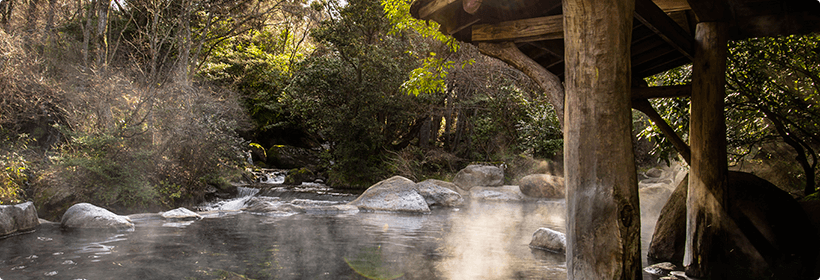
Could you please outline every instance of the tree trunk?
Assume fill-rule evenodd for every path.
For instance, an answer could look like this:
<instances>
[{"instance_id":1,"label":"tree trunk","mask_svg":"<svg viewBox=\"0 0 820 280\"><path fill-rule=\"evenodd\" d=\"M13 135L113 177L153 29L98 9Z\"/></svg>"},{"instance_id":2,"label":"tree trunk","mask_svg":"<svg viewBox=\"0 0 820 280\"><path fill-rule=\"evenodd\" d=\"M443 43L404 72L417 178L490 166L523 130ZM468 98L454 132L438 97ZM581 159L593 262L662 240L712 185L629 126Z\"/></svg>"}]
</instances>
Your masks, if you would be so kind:
<instances>
[{"instance_id":1,"label":"tree trunk","mask_svg":"<svg viewBox=\"0 0 820 280\"><path fill-rule=\"evenodd\" d=\"M691 105L690 141L691 149L691 166L687 202L687 229L684 262L687 275L695 277L707 277L721 273L717 267L720 263L721 253L718 247L724 240L726 230L723 226L726 216L728 175L724 107L728 24L724 22L702 22L697 24L695 59L693 63L693 73Z\"/></svg>"},{"instance_id":2,"label":"tree trunk","mask_svg":"<svg viewBox=\"0 0 820 280\"><path fill-rule=\"evenodd\" d=\"M478 46L481 53L501 60L526 74L534 81L535 81L548 97L558 117L562 131L564 124L564 89L560 80L557 76L546 69L524 54L511 42L503 43L480 43Z\"/></svg>"},{"instance_id":3,"label":"tree trunk","mask_svg":"<svg viewBox=\"0 0 820 280\"><path fill-rule=\"evenodd\" d=\"M89 66L88 62L90 49L91 49L90 45L92 41L91 34L92 23L98 0L92 0L89 8L86 13L86 22L82 28L83 36L82 51L83 64L86 68ZM78 4L82 4L82 1L78 1Z\"/></svg>"},{"instance_id":4,"label":"tree trunk","mask_svg":"<svg viewBox=\"0 0 820 280\"><path fill-rule=\"evenodd\" d=\"M98 0L97 19L97 28L95 38L97 41L97 52L96 65L99 67L105 67L107 64L108 47L107 36L108 18L108 14L110 7L110 2L105 2Z\"/></svg>"},{"instance_id":5,"label":"tree trunk","mask_svg":"<svg viewBox=\"0 0 820 280\"><path fill-rule=\"evenodd\" d=\"M567 263L568 279L641 279L640 241L640 213L634 155L631 132L631 62L630 57L631 35L635 1L563 0L566 73L565 88L566 99L565 116L565 181L567 192Z\"/></svg>"},{"instance_id":6,"label":"tree trunk","mask_svg":"<svg viewBox=\"0 0 820 280\"><path fill-rule=\"evenodd\" d=\"M192 47L192 32L190 22L190 8L191 4L190 1L183 1L183 8L179 17L180 25L180 29L179 38L177 42L178 46L179 57L176 65L177 69L175 76L175 82L179 83L187 87L189 83L190 55Z\"/></svg>"}]
</instances>

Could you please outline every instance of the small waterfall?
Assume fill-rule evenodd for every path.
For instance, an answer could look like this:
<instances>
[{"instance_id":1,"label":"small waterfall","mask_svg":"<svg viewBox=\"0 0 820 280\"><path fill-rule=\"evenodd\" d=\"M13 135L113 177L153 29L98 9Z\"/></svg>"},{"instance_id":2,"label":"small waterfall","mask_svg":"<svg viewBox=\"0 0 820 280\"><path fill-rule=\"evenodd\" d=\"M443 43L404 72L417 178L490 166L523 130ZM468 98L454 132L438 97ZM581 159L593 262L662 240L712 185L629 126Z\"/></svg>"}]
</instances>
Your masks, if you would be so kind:
<instances>
[{"instance_id":1,"label":"small waterfall","mask_svg":"<svg viewBox=\"0 0 820 280\"><path fill-rule=\"evenodd\" d=\"M225 200L216 202L216 203L204 207L204 210L208 211L215 210L238 210L242 209L247 201L254 196L259 193L260 189L256 188L252 188L239 186L237 189L237 197L232 199Z\"/></svg>"},{"instance_id":2,"label":"small waterfall","mask_svg":"<svg viewBox=\"0 0 820 280\"><path fill-rule=\"evenodd\" d=\"M241 198L250 197L256 195L261 190L257 188L251 188L239 186L237 188L238 195L237 193L237 198Z\"/></svg>"},{"instance_id":3,"label":"small waterfall","mask_svg":"<svg viewBox=\"0 0 820 280\"><path fill-rule=\"evenodd\" d=\"M256 176L258 183L269 184L283 184L285 180L287 174L287 170L279 169L263 169L256 171L251 172Z\"/></svg>"}]
</instances>

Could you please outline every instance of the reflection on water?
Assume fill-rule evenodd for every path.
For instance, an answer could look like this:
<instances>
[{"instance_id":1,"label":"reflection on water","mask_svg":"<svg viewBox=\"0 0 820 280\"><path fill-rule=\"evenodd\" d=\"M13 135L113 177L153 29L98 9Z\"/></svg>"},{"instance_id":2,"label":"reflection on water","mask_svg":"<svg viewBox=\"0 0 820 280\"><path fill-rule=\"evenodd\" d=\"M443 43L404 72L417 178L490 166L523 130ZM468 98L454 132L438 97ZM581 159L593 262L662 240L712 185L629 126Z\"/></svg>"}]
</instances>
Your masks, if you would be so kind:
<instances>
[{"instance_id":1,"label":"reflection on water","mask_svg":"<svg viewBox=\"0 0 820 280\"><path fill-rule=\"evenodd\" d=\"M229 212L184 225L169 225L166 221L155 219L135 219L136 231L127 233L103 233L92 231L60 231L57 225L43 225L34 233L0 240L0 279L241 279L245 277L253 279L365 279L364 275L374 279L543 279L566 279L564 256L531 249L527 246L535 229L545 226L564 231L564 202L512 203L472 203L457 209L446 208L434 209L431 214L419 215L368 212L349 215L319 215L303 214L281 217Z\"/></svg>"}]
</instances>

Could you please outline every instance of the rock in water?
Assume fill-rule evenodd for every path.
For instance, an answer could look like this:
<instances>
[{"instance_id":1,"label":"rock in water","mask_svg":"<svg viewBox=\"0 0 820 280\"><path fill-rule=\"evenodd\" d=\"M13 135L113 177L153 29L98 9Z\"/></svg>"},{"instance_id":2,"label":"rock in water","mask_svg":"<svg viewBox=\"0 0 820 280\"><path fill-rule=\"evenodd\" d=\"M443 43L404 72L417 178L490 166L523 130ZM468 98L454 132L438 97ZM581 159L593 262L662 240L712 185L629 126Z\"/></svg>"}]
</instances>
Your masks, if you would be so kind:
<instances>
[{"instance_id":1,"label":"rock in water","mask_svg":"<svg viewBox=\"0 0 820 280\"><path fill-rule=\"evenodd\" d=\"M670 261L679 263L683 260L686 229L686 199L688 187L688 175L677 187L673 192L662 209L653 234L647 255L649 258L660 261Z\"/></svg>"},{"instance_id":2,"label":"rock in water","mask_svg":"<svg viewBox=\"0 0 820 280\"><path fill-rule=\"evenodd\" d=\"M457 173L452 181L459 187L465 190L469 190L474 187L495 187L503 185L504 175L504 171L500 168L495 166L479 165L469 165Z\"/></svg>"},{"instance_id":3,"label":"rock in water","mask_svg":"<svg viewBox=\"0 0 820 280\"><path fill-rule=\"evenodd\" d=\"M117 215L103 208L87 203L79 203L70 207L64 214L61 220L61 227L66 228L95 229L104 229L125 230L130 231L134 229L134 225L128 217Z\"/></svg>"},{"instance_id":4,"label":"rock in water","mask_svg":"<svg viewBox=\"0 0 820 280\"><path fill-rule=\"evenodd\" d=\"M677 266L669 262L661 262L663 263L658 263L645 267L643 270L648 273L658 276L669 276L671 272L677 270Z\"/></svg>"},{"instance_id":5,"label":"rock in water","mask_svg":"<svg viewBox=\"0 0 820 280\"><path fill-rule=\"evenodd\" d=\"M456 207L462 205L464 201L463 197L455 191L449 188L442 186L433 180L426 180L415 185L416 190L425 200L428 206ZM439 181L445 183L447 182Z\"/></svg>"},{"instance_id":6,"label":"rock in water","mask_svg":"<svg viewBox=\"0 0 820 280\"><path fill-rule=\"evenodd\" d=\"M202 216L184 207L181 207L176 209L171 210L161 213L161 216L166 219L171 220L183 221L198 220L203 218Z\"/></svg>"},{"instance_id":7,"label":"rock in water","mask_svg":"<svg viewBox=\"0 0 820 280\"><path fill-rule=\"evenodd\" d=\"M566 239L565 234L548 228L538 228L535 232L529 245L529 247L543 250L547 250L560 253L565 252L566 248Z\"/></svg>"},{"instance_id":8,"label":"rock in water","mask_svg":"<svg viewBox=\"0 0 820 280\"><path fill-rule=\"evenodd\" d=\"M519 180L519 186L522 193L530 197L561 199L565 198L565 192L564 179L561 177L554 176L547 174L531 174L533 175L528 175Z\"/></svg>"},{"instance_id":9,"label":"rock in water","mask_svg":"<svg viewBox=\"0 0 820 280\"><path fill-rule=\"evenodd\" d=\"M730 238L723 242L720 249L731 253L721 256L728 275L718 275L723 279L759 279L759 275L773 275L770 279L811 279L810 275L815 265L818 250L817 231L811 224L808 217L799 204L787 193L768 182L752 174L730 171L728 175L727 193L729 206L727 211L732 223L726 222L723 226ZM672 195L663 210L657 224L649 250L649 257L661 261L681 262L684 250L685 236L686 194L684 182Z\"/></svg>"},{"instance_id":10,"label":"rock in water","mask_svg":"<svg viewBox=\"0 0 820 280\"><path fill-rule=\"evenodd\" d=\"M426 201L416 190L416 184L412 181L406 178L399 176L395 176L379 182L370 187L355 200L348 204L356 206L361 210L382 211L408 212L419 213L429 213L430 210Z\"/></svg>"},{"instance_id":11,"label":"rock in water","mask_svg":"<svg viewBox=\"0 0 820 280\"><path fill-rule=\"evenodd\" d=\"M35 229L39 225L39 221L36 210L32 202L26 202L21 204L11 205L0 205L0 237L15 233L30 231Z\"/></svg>"},{"instance_id":12,"label":"rock in water","mask_svg":"<svg viewBox=\"0 0 820 280\"><path fill-rule=\"evenodd\" d=\"M435 179L428 179L419 183L420 184L431 184L446 188L447 188L456 192L462 196L462 197L469 194L469 192L460 188L456 185L454 183Z\"/></svg>"},{"instance_id":13,"label":"rock in water","mask_svg":"<svg viewBox=\"0 0 820 280\"><path fill-rule=\"evenodd\" d=\"M506 185L508 186L494 187L475 187L470 190L470 196L475 199L490 201L520 201L525 199L524 194L520 190L518 186Z\"/></svg>"}]
</instances>

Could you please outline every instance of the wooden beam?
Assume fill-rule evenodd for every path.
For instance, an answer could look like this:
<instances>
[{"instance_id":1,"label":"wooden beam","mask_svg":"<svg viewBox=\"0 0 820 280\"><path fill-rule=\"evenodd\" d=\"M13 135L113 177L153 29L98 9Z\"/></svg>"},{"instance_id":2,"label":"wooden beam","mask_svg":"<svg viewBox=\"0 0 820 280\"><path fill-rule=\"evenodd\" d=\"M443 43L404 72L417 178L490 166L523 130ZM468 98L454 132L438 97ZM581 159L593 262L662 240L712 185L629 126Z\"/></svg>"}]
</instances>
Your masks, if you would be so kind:
<instances>
[{"instance_id":1,"label":"wooden beam","mask_svg":"<svg viewBox=\"0 0 820 280\"><path fill-rule=\"evenodd\" d=\"M631 90L631 99L634 100L646 99L661 98L686 97L691 95L692 85L679 85L677 86L671 86L649 87L633 87Z\"/></svg>"},{"instance_id":2,"label":"wooden beam","mask_svg":"<svg viewBox=\"0 0 820 280\"><path fill-rule=\"evenodd\" d=\"M670 125L666 121L652 106L647 99L635 98L634 95L637 88L633 88L632 108L642 112L659 128L664 135L672 144L687 164L690 164L691 152L690 148Z\"/></svg>"},{"instance_id":3,"label":"wooden beam","mask_svg":"<svg viewBox=\"0 0 820 280\"><path fill-rule=\"evenodd\" d=\"M728 21L731 17L729 5L726 0L687 0L688 3L696 17L698 22L707 22Z\"/></svg>"},{"instance_id":4,"label":"wooden beam","mask_svg":"<svg viewBox=\"0 0 820 280\"><path fill-rule=\"evenodd\" d=\"M453 4L459 0L433 0L419 10L419 19L430 19L432 15L437 13L442 10L443 10L448 6Z\"/></svg>"},{"instance_id":5,"label":"wooden beam","mask_svg":"<svg viewBox=\"0 0 820 280\"><path fill-rule=\"evenodd\" d=\"M685 56L691 60L694 56L693 53L693 40L685 30L650 0L635 0L635 18L653 31L666 42Z\"/></svg>"},{"instance_id":6,"label":"wooden beam","mask_svg":"<svg viewBox=\"0 0 820 280\"><path fill-rule=\"evenodd\" d=\"M509 41L523 42L556 39L563 38L563 15L550 16L510 21L493 24L480 24L472 26L472 42Z\"/></svg>"}]
</instances>

